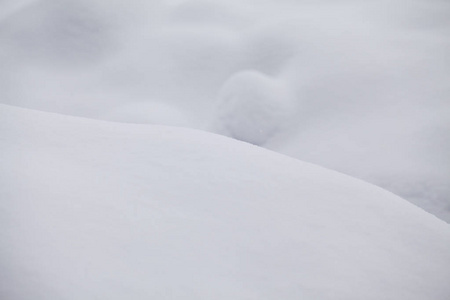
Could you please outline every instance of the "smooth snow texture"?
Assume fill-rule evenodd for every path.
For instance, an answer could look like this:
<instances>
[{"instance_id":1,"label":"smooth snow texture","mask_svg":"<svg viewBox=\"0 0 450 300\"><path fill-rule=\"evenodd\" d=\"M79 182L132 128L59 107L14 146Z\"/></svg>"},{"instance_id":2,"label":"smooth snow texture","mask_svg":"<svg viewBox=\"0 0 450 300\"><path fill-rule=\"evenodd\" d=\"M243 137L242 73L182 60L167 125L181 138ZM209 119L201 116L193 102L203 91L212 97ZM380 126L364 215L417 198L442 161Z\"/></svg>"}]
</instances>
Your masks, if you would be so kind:
<instances>
[{"instance_id":1,"label":"smooth snow texture","mask_svg":"<svg viewBox=\"0 0 450 300\"><path fill-rule=\"evenodd\" d=\"M315 1L269 0L226 1L214 0L23 0L19 1L3 0L0 4L0 102L12 105L79 116L137 123L148 122L204 129L241 139L299 159L316 163L371 182L391 190L443 219L450 221L450 143L447 138L450 131L450 64L450 2L441 0ZM244 93L238 83L249 70L253 75L251 92ZM235 95L239 102L224 98L224 92ZM134 110L138 101L146 109ZM160 105L167 105L171 113ZM285 122L281 122L289 109ZM273 81L279 86L273 89Z\"/></svg>"},{"instance_id":2,"label":"smooth snow texture","mask_svg":"<svg viewBox=\"0 0 450 300\"><path fill-rule=\"evenodd\" d=\"M394 299L447 300L450 294L450 228L447 224L396 196L370 184L244 143L209 133L180 128L97 121L0 105L1 161L1 199L0 298L5 300L76 299L328 299Z\"/></svg>"},{"instance_id":3,"label":"smooth snow texture","mask_svg":"<svg viewBox=\"0 0 450 300\"><path fill-rule=\"evenodd\" d=\"M231 77L224 85L219 93L218 107L214 123L214 130L218 132L236 139L257 145L263 145L275 134L280 131L289 118L293 116L295 112L292 97L287 91L287 87L271 78L261 73L253 71L243 71Z\"/></svg>"},{"instance_id":4,"label":"smooth snow texture","mask_svg":"<svg viewBox=\"0 0 450 300\"><path fill-rule=\"evenodd\" d=\"M129 103L115 108L98 117L101 119L112 121L128 123L144 123L177 126L186 126L191 123L187 121L187 117L175 107L162 102L147 102L143 102Z\"/></svg>"}]
</instances>

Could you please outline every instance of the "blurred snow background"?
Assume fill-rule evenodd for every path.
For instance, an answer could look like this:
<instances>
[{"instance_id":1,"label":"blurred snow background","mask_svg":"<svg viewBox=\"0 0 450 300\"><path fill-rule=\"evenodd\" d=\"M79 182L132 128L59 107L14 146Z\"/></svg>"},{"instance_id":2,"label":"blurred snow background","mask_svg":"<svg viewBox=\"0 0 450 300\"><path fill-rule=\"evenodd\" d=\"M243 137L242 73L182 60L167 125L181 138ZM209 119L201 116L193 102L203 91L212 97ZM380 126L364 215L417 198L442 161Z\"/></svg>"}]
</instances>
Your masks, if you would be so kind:
<instances>
[{"instance_id":1,"label":"blurred snow background","mask_svg":"<svg viewBox=\"0 0 450 300\"><path fill-rule=\"evenodd\" d=\"M171 125L195 128L216 132L351 175L384 187L445 220L450 222L450 2L437 0L333 1L256 0L240 1L40 0L0 0L0 102L6 104L65 114L112 121Z\"/></svg>"}]
</instances>

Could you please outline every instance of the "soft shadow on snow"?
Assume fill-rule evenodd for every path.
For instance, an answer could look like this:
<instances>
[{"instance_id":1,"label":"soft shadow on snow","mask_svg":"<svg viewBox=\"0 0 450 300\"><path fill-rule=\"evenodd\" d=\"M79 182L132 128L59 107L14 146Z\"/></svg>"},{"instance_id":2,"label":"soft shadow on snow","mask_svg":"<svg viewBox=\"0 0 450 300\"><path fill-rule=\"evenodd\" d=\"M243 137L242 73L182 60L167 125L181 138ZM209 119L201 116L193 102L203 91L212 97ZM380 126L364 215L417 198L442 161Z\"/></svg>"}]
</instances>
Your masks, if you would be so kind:
<instances>
[{"instance_id":1,"label":"soft shadow on snow","mask_svg":"<svg viewBox=\"0 0 450 300\"><path fill-rule=\"evenodd\" d=\"M2 299L197 299L369 299L447 299L449 294L450 228L447 224L395 195L359 180L242 142L210 133L177 127L153 126L98 121L0 105L1 167L0 203L1 223L0 264L1 268L0 295Z\"/></svg>"},{"instance_id":2,"label":"soft shadow on snow","mask_svg":"<svg viewBox=\"0 0 450 300\"><path fill-rule=\"evenodd\" d=\"M450 5L444 1L304 1L214 1L202 0L180 1L114 1L36 0L36 1L0 1L0 102L40 110L113 121L173 125L208 130L328 167L379 185L396 193L445 220L449 221L450 144L446 138L449 130L450 52Z\"/></svg>"}]
</instances>

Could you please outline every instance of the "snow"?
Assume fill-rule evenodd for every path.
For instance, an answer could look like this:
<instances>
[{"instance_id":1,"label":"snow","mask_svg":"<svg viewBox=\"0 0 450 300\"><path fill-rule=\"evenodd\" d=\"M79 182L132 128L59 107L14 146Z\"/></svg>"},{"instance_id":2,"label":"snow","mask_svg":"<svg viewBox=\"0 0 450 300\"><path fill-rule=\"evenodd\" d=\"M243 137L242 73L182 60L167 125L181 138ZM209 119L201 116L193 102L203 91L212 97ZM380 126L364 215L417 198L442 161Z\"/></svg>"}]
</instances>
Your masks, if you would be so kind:
<instances>
[{"instance_id":1,"label":"snow","mask_svg":"<svg viewBox=\"0 0 450 300\"><path fill-rule=\"evenodd\" d=\"M282 126L294 113L295 104L293 99L282 82L278 82L264 74L253 71L243 71L231 77L224 85L219 92L219 101L217 109L217 115L214 120L213 129L217 132L237 139L243 141L257 145L263 145L274 135L280 130Z\"/></svg>"},{"instance_id":2,"label":"snow","mask_svg":"<svg viewBox=\"0 0 450 300\"><path fill-rule=\"evenodd\" d=\"M447 224L391 193L357 179L242 142L210 133L178 127L108 122L0 105L1 169L1 225L0 263L1 267L0 296L4 299L256 299L449 299L450 229Z\"/></svg>"},{"instance_id":3,"label":"snow","mask_svg":"<svg viewBox=\"0 0 450 300\"><path fill-rule=\"evenodd\" d=\"M128 123L143 123L176 126L192 126L191 122L189 122L183 112L174 107L162 102L152 101L153 102L143 101L141 102L129 103L115 108L100 116L99 119Z\"/></svg>"},{"instance_id":4,"label":"snow","mask_svg":"<svg viewBox=\"0 0 450 300\"><path fill-rule=\"evenodd\" d=\"M0 2L0 101L5 104L76 116L132 123L155 123L207 130L245 141L303 160L318 164L376 184L393 192L445 220L450 222L450 161L448 157L450 146L446 137L450 129L449 118L450 69L448 59L450 41L449 2L436 0L344 1L296 1L250 0L246 1L192 0L113 1L109 0L5 0ZM246 93L241 85L251 85Z\"/></svg>"},{"instance_id":5,"label":"snow","mask_svg":"<svg viewBox=\"0 0 450 300\"><path fill-rule=\"evenodd\" d=\"M450 117L450 2L437 0L380 0L376 1L210 0L0 0L0 299L15 300L46 299L449 299L450 247Z\"/></svg>"}]
</instances>

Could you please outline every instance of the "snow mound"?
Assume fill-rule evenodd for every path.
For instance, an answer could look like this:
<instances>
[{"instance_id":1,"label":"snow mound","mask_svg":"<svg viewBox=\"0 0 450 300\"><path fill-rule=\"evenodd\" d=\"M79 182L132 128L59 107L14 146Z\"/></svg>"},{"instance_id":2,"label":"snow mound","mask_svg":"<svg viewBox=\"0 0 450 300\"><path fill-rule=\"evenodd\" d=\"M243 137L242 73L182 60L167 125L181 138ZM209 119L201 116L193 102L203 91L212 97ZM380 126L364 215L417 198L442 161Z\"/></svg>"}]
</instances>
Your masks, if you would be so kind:
<instances>
[{"instance_id":1,"label":"snow mound","mask_svg":"<svg viewBox=\"0 0 450 300\"><path fill-rule=\"evenodd\" d=\"M0 209L1 215L0 298L8 300L49 299L350 299L449 299L450 227L442 221L388 192L359 180L241 142L209 133L180 128L105 122L40 112L0 105L1 164Z\"/></svg>"},{"instance_id":2,"label":"snow mound","mask_svg":"<svg viewBox=\"0 0 450 300\"><path fill-rule=\"evenodd\" d=\"M219 93L219 101L215 123L218 132L227 135L236 139L258 145L262 145L280 129L288 117L294 113L293 108L293 102L286 87L282 83L263 74L255 71L243 71L234 75L224 84Z\"/></svg>"},{"instance_id":3,"label":"snow mound","mask_svg":"<svg viewBox=\"0 0 450 300\"><path fill-rule=\"evenodd\" d=\"M162 101L188 115L194 121L181 125L209 130L262 146L268 149L345 173L381 186L416 204L450 223L450 144L446 138L450 129L450 69L447 62L450 49L450 1L402 0L380 1L320 1L266 0L244 1L230 0L0 0L0 103L81 117L98 118L112 113L115 120L147 122L148 112L123 112L125 105L144 100ZM289 106L281 95L275 102L272 78L264 77L269 76L281 81L301 109L293 109L286 118L289 122L281 121ZM248 80L252 82L249 100L244 101L241 86ZM264 78L246 75L246 69L262 73ZM235 102L221 95L225 92L242 99ZM215 99L222 103L223 112L218 111ZM261 83L260 91L256 91L255 82Z\"/></svg>"}]
</instances>

